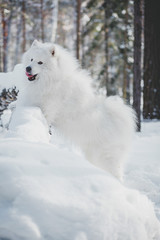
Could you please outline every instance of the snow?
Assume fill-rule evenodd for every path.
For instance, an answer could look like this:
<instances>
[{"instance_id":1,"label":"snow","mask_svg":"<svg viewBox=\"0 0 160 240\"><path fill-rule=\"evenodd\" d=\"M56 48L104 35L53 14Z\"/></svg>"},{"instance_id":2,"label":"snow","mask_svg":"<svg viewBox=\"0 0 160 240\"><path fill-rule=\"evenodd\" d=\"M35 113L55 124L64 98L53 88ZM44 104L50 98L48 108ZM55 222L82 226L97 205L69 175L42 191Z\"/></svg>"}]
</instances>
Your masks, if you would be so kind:
<instances>
[{"instance_id":1,"label":"snow","mask_svg":"<svg viewBox=\"0 0 160 240\"><path fill-rule=\"evenodd\" d=\"M150 122L144 122L142 125L142 133L138 134L135 138L134 145L133 149L126 167L126 172L125 181L127 186L137 189L146 195L154 202L155 206L156 214L160 220L160 190L159 192L160 186L160 121L152 121Z\"/></svg>"},{"instance_id":2,"label":"snow","mask_svg":"<svg viewBox=\"0 0 160 240\"><path fill-rule=\"evenodd\" d=\"M37 142L40 142L49 143L50 139L50 137L48 133L49 131L47 123L40 109L35 107L33 112L30 111L30 109L19 107L13 113L9 127L10 131L8 132L8 136L12 137L19 138L22 140ZM47 130L48 128L48 132Z\"/></svg>"},{"instance_id":3,"label":"snow","mask_svg":"<svg viewBox=\"0 0 160 240\"><path fill-rule=\"evenodd\" d=\"M16 109L11 118L9 130L1 129L0 138L0 240L54 240L148 240L160 240L160 224L155 214L159 217L160 203L160 194L159 190L160 176L160 166L159 162L160 152L159 146L160 138L160 122L145 122L142 126L142 133L136 135L132 152L126 167L124 184L118 181L118 180L106 172L97 168L87 161L85 159L82 153L60 136L53 130L53 135L51 136L45 119L40 109L36 107L22 107ZM6 121L8 121L11 111L6 112Z\"/></svg>"},{"instance_id":4,"label":"snow","mask_svg":"<svg viewBox=\"0 0 160 240\"><path fill-rule=\"evenodd\" d=\"M18 64L14 67L13 72L8 72L6 73L0 72L0 91L2 91L5 87L6 89L13 88L15 86L16 86L18 90L19 89L23 87L22 83L23 73L23 66L22 64Z\"/></svg>"}]
</instances>

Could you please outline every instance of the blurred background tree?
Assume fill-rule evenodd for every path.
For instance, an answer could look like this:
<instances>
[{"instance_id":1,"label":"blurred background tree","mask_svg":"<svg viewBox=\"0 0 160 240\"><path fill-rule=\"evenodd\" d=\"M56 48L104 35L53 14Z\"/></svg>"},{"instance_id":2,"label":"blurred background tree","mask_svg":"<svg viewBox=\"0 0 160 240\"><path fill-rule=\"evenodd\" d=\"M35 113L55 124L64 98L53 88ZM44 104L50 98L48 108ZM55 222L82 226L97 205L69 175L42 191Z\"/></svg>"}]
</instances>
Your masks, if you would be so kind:
<instances>
[{"instance_id":1,"label":"blurred background tree","mask_svg":"<svg viewBox=\"0 0 160 240\"><path fill-rule=\"evenodd\" d=\"M134 3L134 60L133 71L134 75L133 88L133 106L136 111L137 115L137 128L139 132L141 129L141 83L142 75L141 71L142 65L142 12L143 8L142 4L142 0L135 0Z\"/></svg>"},{"instance_id":2,"label":"blurred background tree","mask_svg":"<svg viewBox=\"0 0 160 240\"><path fill-rule=\"evenodd\" d=\"M152 1L152 3L148 0L144 0L145 5L144 32L144 89L143 94L144 92L143 99L143 115L144 119L160 119L160 65L160 28L159 21L160 17L159 12L160 14L160 8L158 0L156 0Z\"/></svg>"},{"instance_id":3,"label":"blurred background tree","mask_svg":"<svg viewBox=\"0 0 160 240\"><path fill-rule=\"evenodd\" d=\"M159 40L160 31L159 22L159 8L158 0L151 1L149 0L126 0L122 1L118 0L33 0L0 0L0 71L3 72L11 71L16 64L21 62L22 53L29 48L33 40L37 39L43 42L50 41L58 43L68 49L74 56L78 58L83 68L88 69L94 80L95 91L99 91L108 96L117 94L124 98L127 103L133 105L137 113L138 119L138 130L140 130L140 121L143 115L143 119L160 119L160 91L159 68L160 55L159 52L160 47ZM144 81L143 78L143 68L144 70ZM143 98L143 108L141 107Z\"/></svg>"}]
</instances>

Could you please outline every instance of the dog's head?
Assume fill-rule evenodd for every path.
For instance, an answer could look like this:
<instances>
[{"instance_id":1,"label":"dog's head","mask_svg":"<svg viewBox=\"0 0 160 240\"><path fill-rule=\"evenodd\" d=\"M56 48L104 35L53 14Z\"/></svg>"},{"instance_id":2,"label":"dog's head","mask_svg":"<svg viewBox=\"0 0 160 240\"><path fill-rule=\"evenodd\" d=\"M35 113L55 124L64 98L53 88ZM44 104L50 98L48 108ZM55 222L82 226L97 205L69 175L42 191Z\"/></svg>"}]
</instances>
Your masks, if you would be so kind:
<instances>
[{"instance_id":1,"label":"dog's head","mask_svg":"<svg viewBox=\"0 0 160 240\"><path fill-rule=\"evenodd\" d=\"M51 82L55 84L57 82L61 81L65 79L69 79L72 74L79 66L78 62L75 59L67 50L60 46L56 44L50 43L42 43L36 40L35 39L29 50L24 54L23 59L23 63L27 77L28 80L37 83L42 86L42 82L44 87L48 82L50 84Z\"/></svg>"},{"instance_id":2,"label":"dog's head","mask_svg":"<svg viewBox=\"0 0 160 240\"><path fill-rule=\"evenodd\" d=\"M36 40L33 42L30 49L25 53L23 58L23 62L27 76L29 81L33 81L37 80L41 77L44 77L48 70L52 69L54 67L55 57L56 59L55 45L54 45L50 43L42 43Z\"/></svg>"}]
</instances>

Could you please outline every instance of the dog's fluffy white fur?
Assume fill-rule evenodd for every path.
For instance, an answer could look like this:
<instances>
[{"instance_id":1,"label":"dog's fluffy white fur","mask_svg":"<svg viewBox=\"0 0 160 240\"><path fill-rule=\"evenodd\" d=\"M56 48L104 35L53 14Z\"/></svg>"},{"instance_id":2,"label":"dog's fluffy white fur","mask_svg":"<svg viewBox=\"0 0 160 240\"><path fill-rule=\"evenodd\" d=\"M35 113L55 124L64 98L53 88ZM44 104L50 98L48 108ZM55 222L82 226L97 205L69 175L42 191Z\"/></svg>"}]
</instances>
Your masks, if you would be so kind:
<instances>
[{"instance_id":1,"label":"dog's fluffy white fur","mask_svg":"<svg viewBox=\"0 0 160 240\"><path fill-rule=\"evenodd\" d=\"M26 85L25 90L21 95L23 104L38 106L41 108L46 118L49 125L54 125L55 128L69 140L81 148L88 160L95 165L109 172L121 180L123 173L123 168L124 160L130 144L135 125L134 117L134 113L132 109L123 103L123 101L118 97L106 97L95 94L91 85L91 80L87 72L81 69L77 61L64 49L56 44L48 43L41 43L35 40L29 50L24 55L23 62L25 69L29 66L31 71L31 75L36 77L33 81L29 81L26 75L25 82Z\"/></svg>"}]
</instances>

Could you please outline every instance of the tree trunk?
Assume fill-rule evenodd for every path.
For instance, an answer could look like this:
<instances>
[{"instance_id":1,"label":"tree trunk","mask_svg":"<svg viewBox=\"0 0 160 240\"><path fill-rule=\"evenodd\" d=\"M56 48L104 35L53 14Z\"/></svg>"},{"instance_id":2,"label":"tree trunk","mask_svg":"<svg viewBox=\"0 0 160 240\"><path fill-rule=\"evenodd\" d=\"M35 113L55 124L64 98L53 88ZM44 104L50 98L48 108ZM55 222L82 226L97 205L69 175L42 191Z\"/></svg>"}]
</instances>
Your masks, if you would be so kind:
<instances>
[{"instance_id":1,"label":"tree trunk","mask_svg":"<svg viewBox=\"0 0 160 240\"><path fill-rule=\"evenodd\" d=\"M128 66L127 53L128 37L128 9L129 0L127 0L125 6L126 13L125 16L124 22L125 26L124 37L124 58L123 75L123 98L126 99L127 103L130 103L130 96L129 85L130 87L128 72Z\"/></svg>"},{"instance_id":2,"label":"tree trunk","mask_svg":"<svg viewBox=\"0 0 160 240\"><path fill-rule=\"evenodd\" d=\"M15 51L14 64L15 66L18 62L19 53L20 47L20 41L21 37L20 39L21 33L21 26L22 28L21 21L21 17L19 17L17 18L16 29L17 27L16 36L16 44ZM18 6L17 7L18 9Z\"/></svg>"},{"instance_id":3,"label":"tree trunk","mask_svg":"<svg viewBox=\"0 0 160 240\"><path fill-rule=\"evenodd\" d=\"M8 46L10 34L11 24L13 15L13 11L12 7L14 6L10 5L10 10L9 8L10 13L8 17L5 16L5 13L4 9L5 9L2 5L1 10L1 19L2 29L3 47L2 52L3 72L6 72L7 71L8 59Z\"/></svg>"},{"instance_id":4,"label":"tree trunk","mask_svg":"<svg viewBox=\"0 0 160 240\"><path fill-rule=\"evenodd\" d=\"M44 4L43 0L40 0L40 5L41 19L41 39L43 43L44 41L44 17L43 4Z\"/></svg>"},{"instance_id":5,"label":"tree trunk","mask_svg":"<svg viewBox=\"0 0 160 240\"><path fill-rule=\"evenodd\" d=\"M160 8L159 1L157 0L152 1L148 0L145 0L144 3L145 3L144 8L145 13L144 26L144 77L143 102L143 115L144 119L160 119L160 41L160 27L159 20Z\"/></svg>"},{"instance_id":6,"label":"tree trunk","mask_svg":"<svg viewBox=\"0 0 160 240\"><path fill-rule=\"evenodd\" d=\"M1 11L1 20L2 26L3 42L2 57L2 63L3 61L2 68L3 72L6 72L7 70L7 51L6 53L7 45L7 36L8 38L7 23L5 18L4 9L2 6Z\"/></svg>"},{"instance_id":7,"label":"tree trunk","mask_svg":"<svg viewBox=\"0 0 160 240\"><path fill-rule=\"evenodd\" d=\"M109 25L108 27L109 23L108 25L109 18L109 14L108 1L105 0L105 6L104 4L105 10L105 19L104 23L105 37L105 76L106 88L107 96L111 95L109 89L109 78L108 73L109 57L108 41L109 35Z\"/></svg>"},{"instance_id":8,"label":"tree trunk","mask_svg":"<svg viewBox=\"0 0 160 240\"><path fill-rule=\"evenodd\" d=\"M105 39L105 63L104 68L105 74L106 90L107 96L116 95L115 80L110 78L108 69L109 67L109 49L108 45L109 37L109 21L111 14L111 4L110 0L105 0L104 3L104 18L105 16L104 23Z\"/></svg>"},{"instance_id":9,"label":"tree trunk","mask_svg":"<svg viewBox=\"0 0 160 240\"><path fill-rule=\"evenodd\" d=\"M142 0L135 0L134 3L134 63L133 70L134 74L133 91L133 106L137 114L137 121L138 119L137 126L137 130L140 131L141 127L141 118L140 120L141 114L140 106L141 98L141 48L142 30Z\"/></svg>"},{"instance_id":10,"label":"tree trunk","mask_svg":"<svg viewBox=\"0 0 160 240\"><path fill-rule=\"evenodd\" d=\"M11 34L10 35L11 31L11 26L13 18L13 10L11 5L11 7L10 14L7 21L7 30L8 34L7 38L6 42L7 40L6 49L6 72L8 68L8 59L9 51L8 50L10 38Z\"/></svg>"},{"instance_id":11,"label":"tree trunk","mask_svg":"<svg viewBox=\"0 0 160 240\"><path fill-rule=\"evenodd\" d=\"M23 0L22 3L22 52L25 52L26 48L26 11L25 0Z\"/></svg>"},{"instance_id":12,"label":"tree trunk","mask_svg":"<svg viewBox=\"0 0 160 240\"><path fill-rule=\"evenodd\" d=\"M77 0L77 36L76 51L76 56L79 61L80 58L80 25L81 11L81 0Z\"/></svg>"},{"instance_id":13,"label":"tree trunk","mask_svg":"<svg viewBox=\"0 0 160 240\"><path fill-rule=\"evenodd\" d=\"M54 5L52 17L52 31L51 40L52 42L56 42L57 27L58 23L58 0L54 0Z\"/></svg>"},{"instance_id":14,"label":"tree trunk","mask_svg":"<svg viewBox=\"0 0 160 240\"><path fill-rule=\"evenodd\" d=\"M2 47L0 43L0 72L4 71L3 70L2 61Z\"/></svg>"}]
</instances>

